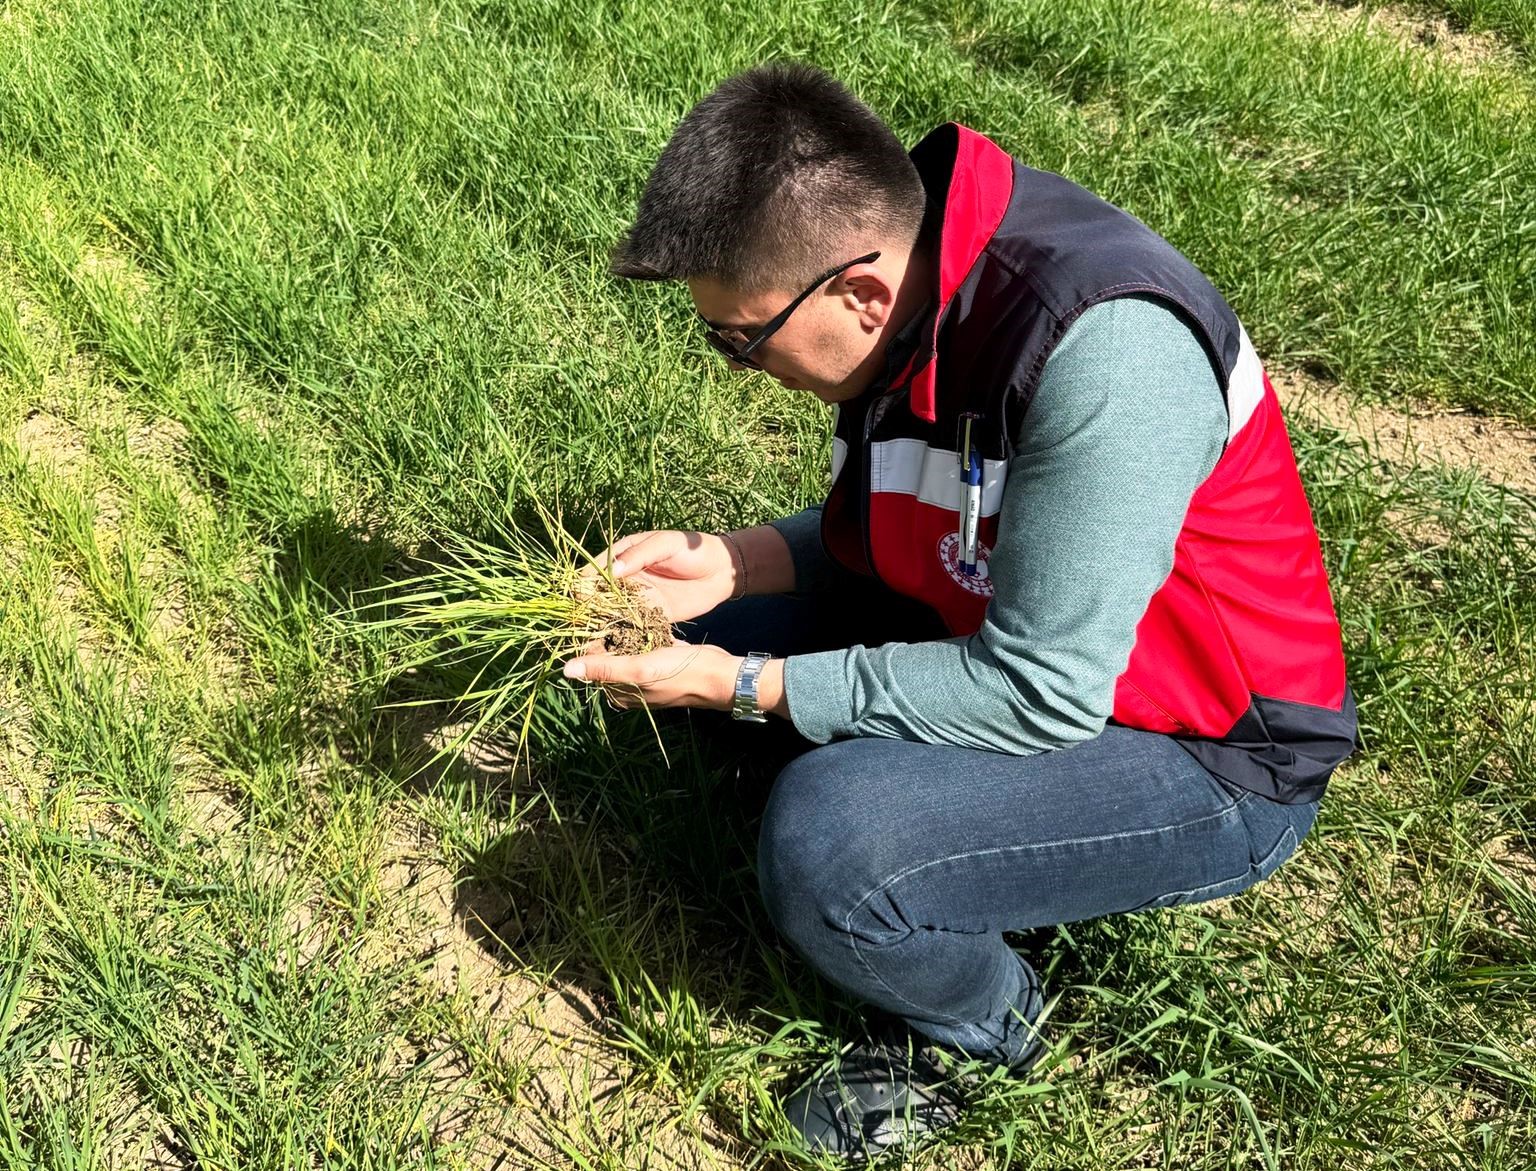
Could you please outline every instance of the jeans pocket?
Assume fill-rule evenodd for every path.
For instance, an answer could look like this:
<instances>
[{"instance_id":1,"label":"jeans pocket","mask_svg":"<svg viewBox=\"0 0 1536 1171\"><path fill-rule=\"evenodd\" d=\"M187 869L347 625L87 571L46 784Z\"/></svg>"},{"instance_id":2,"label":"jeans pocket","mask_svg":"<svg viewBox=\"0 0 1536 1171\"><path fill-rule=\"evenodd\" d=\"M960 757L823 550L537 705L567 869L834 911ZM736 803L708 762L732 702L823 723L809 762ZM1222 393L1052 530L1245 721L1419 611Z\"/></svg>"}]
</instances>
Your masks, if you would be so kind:
<instances>
[{"instance_id":1,"label":"jeans pocket","mask_svg":"<svg viewBox=\"0 0 1536 1171\"><path fill-rule=\"evenodd\" d=\"M1284 806L1259 796L1249 794L1238 802L1249 844L1249 865L1241 873L1206 884L1163 894L1131 909L1136 911L1201 902L1234 895L1269 877L1296 851L1300 839L1310 827L1315 813L1315 806Z\"/></svg>"},{"instance_id":2,"label":"jeans pocket","mask_svg":"<svg viewBox=\"0 0 1536 1171\"><path fill-rule=\"evenodd\" d=\"M1252 882L1258 882L1268 878L1286 861L1293 855L1299 843L1294 829L1288 825L1283 829L1279 838L1265 856L1252 864L1250 868Z\"/></svg>"}]
</instances>

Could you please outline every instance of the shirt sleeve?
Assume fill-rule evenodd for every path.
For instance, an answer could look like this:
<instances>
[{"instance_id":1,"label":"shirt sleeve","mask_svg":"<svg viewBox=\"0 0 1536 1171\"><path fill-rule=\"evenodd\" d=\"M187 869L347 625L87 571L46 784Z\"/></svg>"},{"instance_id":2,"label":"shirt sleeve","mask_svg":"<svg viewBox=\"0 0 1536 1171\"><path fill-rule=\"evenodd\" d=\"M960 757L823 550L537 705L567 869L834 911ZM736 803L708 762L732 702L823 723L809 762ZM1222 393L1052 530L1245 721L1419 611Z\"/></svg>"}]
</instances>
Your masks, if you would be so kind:
<instances>
[{"instance_id":1,"label":"shirt sleeve","mask_svg":"<svg viewBox=\"0 0 1536 1171\"><path fill-rule=\"evenodd\" d=\"M1024 754L1060 747L1098 735L1112 711L1114 683L1129 661L1137 626L1152 595L1171 573L1176 538L1195 490L1214 468L1228 434L1226 407L1215 375L1199 339L1175 312L1156 301L1124 297L1090 308L1073 324L1048 361L1034 399L1025 413L1006 481L990 575L996 589L979 630L973 635L923 643L894 643L789 657L784 667L788 712L798 731L815 743L853 736L896 738Z\"/></svg>"},{"instance_id":2,"label":"shirt sleeve","mask_svg":"<svg viewBox=\"0 0 1536 1171\"><path fill-rule=\"evenodd\" d=\"M839 569L825 549L821 539L822 506L818 504L786 517L766 522L781 534L789 547L795 576L795 592L806 593L828 588L839 574Z\"/></svg>"}]
</instances>

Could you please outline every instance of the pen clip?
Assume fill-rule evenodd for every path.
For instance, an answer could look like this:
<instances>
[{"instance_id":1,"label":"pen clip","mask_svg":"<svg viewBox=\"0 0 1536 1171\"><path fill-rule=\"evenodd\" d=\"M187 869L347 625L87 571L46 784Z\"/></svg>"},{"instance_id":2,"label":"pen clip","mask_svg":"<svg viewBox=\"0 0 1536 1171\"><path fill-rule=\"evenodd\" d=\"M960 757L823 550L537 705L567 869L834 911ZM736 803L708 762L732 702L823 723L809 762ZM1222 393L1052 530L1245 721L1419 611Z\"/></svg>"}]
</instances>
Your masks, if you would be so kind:
<instances>
[{"instance_id":1,"label":"pen clip","mask_svg":"<svg viewBox=\"0 0 1536 1171\"><path fill-rule=\"evenodd\" d=\"M976 412L962 412L958 417L957 437L959 441L957 454L963 477L969 466L972 447L972 422L980 417Z\"/></svg>"}]
</instances>

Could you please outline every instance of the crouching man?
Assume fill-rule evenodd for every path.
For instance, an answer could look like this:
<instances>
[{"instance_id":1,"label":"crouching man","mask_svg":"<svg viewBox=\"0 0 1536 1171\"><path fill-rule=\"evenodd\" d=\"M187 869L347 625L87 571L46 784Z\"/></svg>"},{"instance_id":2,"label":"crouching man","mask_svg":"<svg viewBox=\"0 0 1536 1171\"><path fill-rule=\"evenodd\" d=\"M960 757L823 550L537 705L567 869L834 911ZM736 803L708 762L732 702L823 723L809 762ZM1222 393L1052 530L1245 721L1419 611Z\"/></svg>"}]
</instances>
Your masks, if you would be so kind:
<instances>
[{"instance_id":1,"label":"crouching man","mask_svg":"<svg viewBox=\"0 0 1536 1171\"><path fill-rule=\"evenodd\" d=\"M1232 894L1266 877L1290 856L1313 823L1329 774L1355 747L1356 719L1319 543L1276 397L1235 312L1191 262L1141 222L1066 179L1022 165L977 131L945 123L907 152L880 118L826 74L802 65L766 65L727 80L687 114L660 155L612 268L623 278L687 281L707 341L727 359L834 406L832 488L821 507L733 533L650 532L625 537L610 550L614 572L647 585L690 642L639 657L588 655L566 664L569 677L628 685L635 703L724 709L745 720L788 719L808 744L775 780L758 847L761 889L773 922L819 973L889 1021L789 1095L783 1106L811 1148L859 1158L952 1122L961 1101L947 1072L960 1056L1025 1071L1040 1055L1041 982L1002 933Z\"/></svg>"}]
</instances>

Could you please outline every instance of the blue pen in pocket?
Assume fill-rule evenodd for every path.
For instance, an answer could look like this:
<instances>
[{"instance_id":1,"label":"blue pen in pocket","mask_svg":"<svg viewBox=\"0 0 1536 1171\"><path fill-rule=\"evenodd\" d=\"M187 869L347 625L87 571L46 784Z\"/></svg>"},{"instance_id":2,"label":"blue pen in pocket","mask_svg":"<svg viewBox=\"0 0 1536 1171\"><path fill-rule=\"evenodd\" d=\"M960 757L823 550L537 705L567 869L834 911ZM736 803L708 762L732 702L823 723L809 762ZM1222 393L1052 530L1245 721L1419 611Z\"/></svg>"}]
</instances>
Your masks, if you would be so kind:
<instances>
[{"instance_id":1,"label":"blue pen in pocket","mask_svg":"<svg viewBox=\"0 0 1536 1171\"><path fill-rule=\"evenodd\" d=\"M960 517L961 571L967 576L975 577L978 572L978 538L981 503L983 463L980 453L972 443L971 432L972 417L968 415L964 417L963 448L965 464Z\"/></svg>"}]
</instances>

